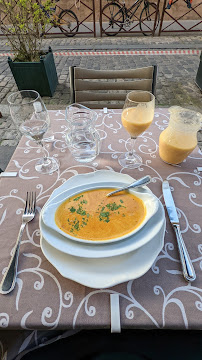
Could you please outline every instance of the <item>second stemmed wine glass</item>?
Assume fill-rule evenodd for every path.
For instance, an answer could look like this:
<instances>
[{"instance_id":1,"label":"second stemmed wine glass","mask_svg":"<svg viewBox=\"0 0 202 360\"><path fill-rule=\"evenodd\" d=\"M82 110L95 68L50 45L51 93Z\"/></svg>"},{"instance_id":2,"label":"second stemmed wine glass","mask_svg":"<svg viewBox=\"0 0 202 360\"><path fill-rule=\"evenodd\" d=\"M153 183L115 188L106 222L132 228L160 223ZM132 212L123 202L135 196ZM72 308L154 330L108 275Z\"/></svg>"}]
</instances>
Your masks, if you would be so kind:
<instances>
[{"instance_id":1,"label":"second stemmed wine glass","mask_svg":"<svg viewBox=\"0 0 202 360\"><path fill-rule=\"evenodd\" d=\"M129 152L121 154L118 159L120 166L132 169L137 168L142 164L142 160L140 156L135 153L134 147L135 141L139 135L143 133L151 124L154 116L155 102L155 97L152 93L145 91L132 91L127 94L125 102L123 108L121 119L124 127L131 136L131 148Z\"/></svg>"},{"instance_id":2,"label":"second stemmed wine glass","mask_svg":"<svg viewBox=\"0 0 202 360\"><path fill-rule=\"evenodd\" d=\"M36 171L42 174L51 174L59 168L59 163L55 158L51 157L47 157L45 150L43 147L43 137L45 133L46 133L50 126L50 119L46 108L38 92L31 90L21 90L23 91L18 91L9 95L8 100L10 111L10 113L14 123L19 131L24 135L30 139L35 141L42 148L43 154L43 158L39 159L35 165Z\"/></svg>"}]
</instances>

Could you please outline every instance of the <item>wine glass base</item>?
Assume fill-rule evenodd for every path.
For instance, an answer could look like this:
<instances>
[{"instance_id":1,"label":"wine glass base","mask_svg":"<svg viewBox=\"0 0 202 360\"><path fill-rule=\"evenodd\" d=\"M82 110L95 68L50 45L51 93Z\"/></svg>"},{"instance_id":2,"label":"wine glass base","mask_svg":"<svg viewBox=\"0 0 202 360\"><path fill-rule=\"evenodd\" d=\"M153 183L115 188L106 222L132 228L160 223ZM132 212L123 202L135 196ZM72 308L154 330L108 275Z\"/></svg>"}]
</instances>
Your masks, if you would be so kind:
<instances>
[{"instance_id":1,"label":"wine glass base","mask_svg":"<svg viewBox=\"0 0 202 360\"><path fill-rule=\"evenodd\" d=\"M55 171L59 169L59 161L52 157L47 157L45 163L43 158L39 159L35 165L35 170L40 173L43 174L51 174Z\"/></svg>"},{"instance_id":2,"label":"wine glass base","mask_svg":"<svg viewBox=\"0 0 202 360\"><path fill-rule=\"evenodd\" d=\"M118 159L119 164L123 167L131 169L138 168L142 163L142 158L138 155L137 154L129 155L129 153L124 153L120 155Z\"/></svg>"}]
</instances>

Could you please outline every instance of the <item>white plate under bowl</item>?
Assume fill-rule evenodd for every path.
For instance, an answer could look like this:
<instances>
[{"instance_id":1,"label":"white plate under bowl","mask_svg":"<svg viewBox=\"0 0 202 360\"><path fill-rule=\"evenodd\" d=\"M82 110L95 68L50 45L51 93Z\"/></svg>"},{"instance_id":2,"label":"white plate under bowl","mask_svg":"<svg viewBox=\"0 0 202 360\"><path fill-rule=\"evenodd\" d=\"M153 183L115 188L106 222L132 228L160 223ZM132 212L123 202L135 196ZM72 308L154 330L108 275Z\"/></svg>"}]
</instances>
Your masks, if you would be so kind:
<instances>
[{"instance_id":1,"label":"white plate under bowl","mask_svg":"<svg viewBox=\"0 0 202 360\"><path fill-rule=\"evenodd\" d=\"M159 200L159 207L157 212L140 231L133 235L123 240L116 243L106 244L97 244L95 247L93 244L79 243L67 238L55 231L45 225L42 218L43 209L39 220L39 225L41 233L47 242L56 249L67 254L79 257L92 258L101 258L117 256L133 251L144 245L152 239L160 230L165 219L164 208Z\"/></svg>"},{"instance_id":2,"label":"white plate under bowl","mask_svg":"<svg viewBox=\"0 0 202 360\"><path fill-rule=\"evenodd\" d=\"M161 250L162 250L164 242L165 226L165 218L164 221L159 232L145 245L134 251L123 255L110 258L94 259L89 259L72 256L55 249L41 235L41 248L43 253L47 259L59 272L62 276L69 279L91 288L108 288L127 281L138 278L146 273L150 268Z\"/></svg>"},{"instance_id":3,"label":"white plate under bowl","mask_svg":"<svg viewBox=\"0 0 202 360\"><path fill-rule=\"evenodd\" d=\"M96 240L96 241L79 238L70 235L61 230L56 224L55 219L55 214L59 206L65 201L73 196L79 195L81 192L103 188L110 188L112 189L121 187L119 183L112 181L104 181L97 183L92 184L84 184L71 189L68 189L59 194L53 199L49 201L47 206L45 206L42 213L42 217L44 224L53 230L68 238L78 242L85 243L95 245L103 243L109 244L115 242L120 241L134 235L141 230L150 219L154 216L158 209L159 205L159 201L153 193L145 191L146 192L141 192L134 189L129 190L130 193L134 195L138 198L142 200L146 209L146 215L144 219L140 225L135 229L124 235L113 239L107 240ZM114 201L109 198L109 200Z\"/></svg>"}]
</instances>

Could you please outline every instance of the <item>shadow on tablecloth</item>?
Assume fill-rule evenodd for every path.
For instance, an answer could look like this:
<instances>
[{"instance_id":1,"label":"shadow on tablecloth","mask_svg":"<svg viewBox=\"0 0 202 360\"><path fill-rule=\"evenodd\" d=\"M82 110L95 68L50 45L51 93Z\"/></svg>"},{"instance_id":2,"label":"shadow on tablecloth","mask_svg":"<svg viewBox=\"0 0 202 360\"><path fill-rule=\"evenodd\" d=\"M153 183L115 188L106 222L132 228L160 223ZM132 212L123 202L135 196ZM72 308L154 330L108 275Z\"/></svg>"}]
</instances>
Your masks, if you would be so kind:
<instances>
[{"instance_id":1,"label":"shadow on tablecloth","mask_svg":"<svg viewBox=\"0 0 202 360\"><path fill-rule=\"evenodd\" d=\"M122 334L111 334L109 330L84 330L68 338L62 339L52 344L33 351L24 356L23 360L61 359L78 360L165 360L186 360L190 359L197 360L202 360L202 335L200 331L193 331L145 330L122 330Z\"/></svg>"}]
</instances>

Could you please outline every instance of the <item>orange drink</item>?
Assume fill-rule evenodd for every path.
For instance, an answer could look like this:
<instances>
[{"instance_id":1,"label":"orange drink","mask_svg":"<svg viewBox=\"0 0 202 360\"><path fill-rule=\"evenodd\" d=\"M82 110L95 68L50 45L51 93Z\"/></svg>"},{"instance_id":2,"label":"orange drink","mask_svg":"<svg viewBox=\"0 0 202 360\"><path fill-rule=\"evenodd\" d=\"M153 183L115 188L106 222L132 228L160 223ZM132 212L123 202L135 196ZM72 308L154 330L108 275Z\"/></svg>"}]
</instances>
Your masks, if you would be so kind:
<instances>
[{"instance_id":1,"label":"orange drink","mask_svg":"<svg viewBox=\"0 0 202 360\"><path fill-rule=\"evenodd\" d=\"M190 136L190 134L183 134L183 143L177 134L175 134L169 141L169 133L168 128L162 132L159 138L159 154L162 160L168 163L174 164L178 164L182 162L194 149L197 145L197 141L196 136Z\"/></svg>"},{"instance_id":2,"label":"orange drink","mask_svg":"<svg viewBox=\"0 0 202 360\"><path fill-rule=\"evenodd\" d=\"M137 106L138 107L133 107L127 108L123 110L121 119L124 127L127 131L132 137L136 137L143 133L150 125L152 122L154 115L154 108L151 109Z\"/></svg>"},{"instance_id":3,"label":"orange drink","mask_svg":"<svg viewBox=\"0 0 202 360\"><path fill-rule=\"evenodd\" d=\"M139 155L135 153L134 146L135 141L137 137L141 134L149 127L152 122L154 116L155 100L155 96L151 93L147 91L135 90L137 91L132 91L127 94L123 109L121 118L123 126L130 135L131 139L130 145L130 150L125 153L121 154L118 159L120 166L132 169L137 168L142 164L142 159Z\"/></svg>"},{"instance_id":4,"label":"orange drink","mask_svg":"<svg viewBox=\"0 0 202 360\"><path fill-rule=\"evenodd\" d=\"M196 134L200 127L200 123L202 120L202 115L192 110L182 108L178 106L174 106L169 109L170 115L170 119L168 127L160 134L159 141L159 154L162 160L168 163L173 164L178 164L185 160L188 155L192 152L197 145L197 138Z\"/></svg>"}]
</instances>

